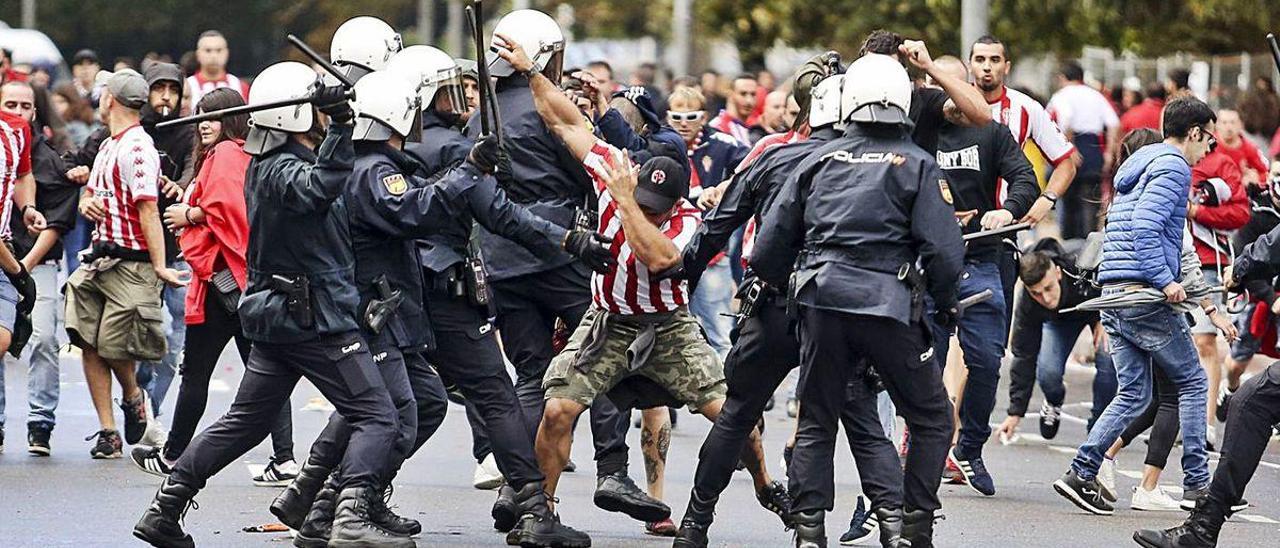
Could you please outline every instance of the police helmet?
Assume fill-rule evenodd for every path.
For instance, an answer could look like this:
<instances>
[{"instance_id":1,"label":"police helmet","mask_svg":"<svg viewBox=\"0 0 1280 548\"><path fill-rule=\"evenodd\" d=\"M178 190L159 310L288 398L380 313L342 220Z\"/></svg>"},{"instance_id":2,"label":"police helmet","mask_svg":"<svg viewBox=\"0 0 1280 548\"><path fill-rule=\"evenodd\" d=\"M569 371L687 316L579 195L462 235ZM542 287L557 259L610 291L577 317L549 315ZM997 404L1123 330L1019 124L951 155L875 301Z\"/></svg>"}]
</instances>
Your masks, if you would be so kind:
<instances>
[{"instance_id":1,"label":"police helmet","mask_svg":"<svg viewBox=\"0 0 1280 548\"><path fill-rule=\"evenodd\" d=\"M460 114L466 111L466 101L462 86L461 69L453 58L446 53L434 47L422 45L415 45L406 48L392 57L383 71L400 75L416 83L421 110L426 111L435 108L435 100L438 93L446 93L450 100L450 113Z\"/></svg>"},{"instance_id":2,"label":"police helmet","mask_svg":"<svg viewBox=\"0 0 1280 548\"><path fill-rule=\"evenodd\" d=\"M809 123L810 127L815 129L835 124L843 124L842 107L842 87L846 78L842 73L824 78L810 90Z\"/></svg>"},{"instance_id":3,"label":"police helmet","mask_svg":"<svg viewBox=\"0 0 1280 548\"><path fill-rule=\"evenodd\" d=\"M401 74L384 71L379 71L367 75L356 83L353 107L357 114L353 136L353 140L382 141L389 140L393 133L406 138L414 127L419 107L417 88L414 81Z\"/></svg>"},{"instance_id":4,"label":"police helmet","mask_svg":"<svg viewBox=\"0 0 1280 548\"><path fill-rule=\"evenodd\" d=\"M490 74L496 77L510 76L515 71L511 65L496 55L497 48L501 47L496 35L501 34L519 43L531 60L535 71L544 72L552 62L561 60L562 56L556 55L564 50L565 40L563 33L558 24L548 15L540 11L529 9L523 9L508 13L499 20L494 29L494 35L487 58ZM553 72L557 77L561 67L553 66Z\"/></svg>"},{"instance_id":5,"label":"police helmet","mask_svg":"<svg viewBox=\"0 0 1280 548\"><path fill-rule=\"evenodd\" d=\"M317 73L310 67L300 62L284 61L272 65L263 70L256 78L250 90L248 104L253 105L310 96L318 80ZM255 128L277 130L293 133L301 133L309 130L313 123L313 108L308 102L297 105L281 107L253 112L249 116L249 124Z\"/></svg>"},{"instance_id":6,"label":"police helmet","mask_svg":"<svg viewBox=\"0 0 1280 548\"><path fill-rule=\"evenodd\" d=\"M912 85L906 70L896 58L884 55L868 53L852 63L846 72L842 94L842 111L848 121L868 123L903 124L909 121Z\"/></svg>"},{"instance_id":7,"label":"police helmet","mask_svg":"<svg viewBox=\"0 0 1280 548\"><path fill-rule=\"evenodd\" d=\"M331 61L336 65L344 68L349 76L356 80L371 72L383 69L394 54L402 49L401 36L388 24L379 18L368 16L358 16L344 22L336 31L331 41L330 52Z\"/></svg>"}]
</instances>

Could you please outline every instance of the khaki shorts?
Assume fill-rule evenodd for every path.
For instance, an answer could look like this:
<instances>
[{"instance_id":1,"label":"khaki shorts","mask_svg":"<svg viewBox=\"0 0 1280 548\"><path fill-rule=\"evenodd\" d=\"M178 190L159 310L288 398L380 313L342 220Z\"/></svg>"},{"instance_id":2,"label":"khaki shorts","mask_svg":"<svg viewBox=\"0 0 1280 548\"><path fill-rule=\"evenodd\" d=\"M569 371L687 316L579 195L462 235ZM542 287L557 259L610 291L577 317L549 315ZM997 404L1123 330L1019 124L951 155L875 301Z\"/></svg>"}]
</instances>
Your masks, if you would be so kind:
<instances>
[{"instance_id":1,"label":"khaki shorts","mask_svg":"<svg viewBox=\"0 0 1280 548\"><path fill-rule=\"evenodd\" d=\"M696 411L706 404L726 397L726 385L721 361L702 335L698 324L685 308L681 308L664 321L656 325L654 344L646 361L633 371L629 363L628 350L645 324L629 321L626 315L609 314L603 347L590 355L581 351L596 322L603 321L604 311L594 307L589 310L573 333L563 351L553 359L544 378L545 397L567 399L588 407L597 396L607 393L628 376L637 375L649 378L665 389L676 399Z\"/></svg>"},{"instance_id":2,"label":"khaki shorts","mask_svg":"<svg viewBox=\"0 0 1280 548\"><path fill-rule=\"evenodd\" d=\"M161 283L150 263L101 258L81 265L68 279L66 287L66 329L72 343L79 347L95 349L104 359L141 361L162 359L167 347L161 304Z\"/></svg>"}]
</instances>

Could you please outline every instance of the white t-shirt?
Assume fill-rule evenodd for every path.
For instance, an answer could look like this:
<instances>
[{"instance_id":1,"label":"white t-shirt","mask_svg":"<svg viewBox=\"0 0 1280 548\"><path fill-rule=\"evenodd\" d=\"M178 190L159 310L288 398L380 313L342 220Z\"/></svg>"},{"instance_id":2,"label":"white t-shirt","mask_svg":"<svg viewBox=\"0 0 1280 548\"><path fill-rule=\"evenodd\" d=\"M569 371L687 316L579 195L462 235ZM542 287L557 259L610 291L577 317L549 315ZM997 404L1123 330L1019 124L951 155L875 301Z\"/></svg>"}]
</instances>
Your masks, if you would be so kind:
<instances>
[{"instance_id":1,"label":"white t-shirt","mask_svg":"<svg viewBox=\"0 0 1280 548\"><path fill-rule=\"evenodd\" d=\"M1119 126L1119 119L1110 103L1099 91L1082 84L1068 84L1056 92L1051 98L1047 106L1048 112L1062 130L1075 134L1105 135L1107 129Z\"/></svg>"}]
</instances>

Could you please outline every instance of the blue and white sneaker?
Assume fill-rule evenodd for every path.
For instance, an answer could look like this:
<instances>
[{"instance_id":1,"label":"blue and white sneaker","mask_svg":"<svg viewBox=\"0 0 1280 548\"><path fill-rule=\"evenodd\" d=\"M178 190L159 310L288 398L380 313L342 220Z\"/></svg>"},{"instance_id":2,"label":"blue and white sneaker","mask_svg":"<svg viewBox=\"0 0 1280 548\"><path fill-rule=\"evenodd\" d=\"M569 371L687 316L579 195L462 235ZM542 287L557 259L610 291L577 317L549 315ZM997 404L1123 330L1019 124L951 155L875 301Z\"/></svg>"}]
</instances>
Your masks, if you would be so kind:
<instances>
[{"instance_id":1,"label":"blue and white sneaker","mask_svg":"<svg viewBox=\"0 0 1280 548\"><path fill-rule=\"evenodd\" d=\"M872 509L870 500L865 495L858 495L855 508L848 531L842 534L839 540L840 544L846 546L851 546L870 539L877 540L879 530L878 521Z\"/></svg>"},{"instance_id":2,"label":"blue and white sneaker","mask_svg":"<svg viewBox=\"0 0 1280 548\"><path fill-rule=\"evenodd\" d=\"M982 457L975 457L971 459L964 459L952 448L950 454L951 459L956 462L968 485L977 492L985 496L994 496L996 489L992 478L985 467Z\"/></svg>"}]
</instances>

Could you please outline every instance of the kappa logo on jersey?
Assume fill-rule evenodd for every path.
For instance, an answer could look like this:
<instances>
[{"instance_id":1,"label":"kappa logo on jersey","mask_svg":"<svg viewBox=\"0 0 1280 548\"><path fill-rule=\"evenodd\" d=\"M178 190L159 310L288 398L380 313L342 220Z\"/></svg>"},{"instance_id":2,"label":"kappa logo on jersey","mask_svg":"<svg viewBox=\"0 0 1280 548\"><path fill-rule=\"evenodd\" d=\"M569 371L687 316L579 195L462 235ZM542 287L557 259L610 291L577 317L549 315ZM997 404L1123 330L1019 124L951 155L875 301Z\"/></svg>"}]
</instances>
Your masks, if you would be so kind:
<instances>
[{"instance_id":1,"label":"kappa logo on jersey","mask_svg":"<svg viewBox=\"0 0 1280 548\"><path fill-rule=\"evenodd\" d=\"M980 162L980 156L977 144L963 149L955 151L943 151L939 150L937 153L937 161L941 169L946 170L965 169L977 171L981 171Z\"/></svg>"},{"instance_id":2,"label":"kappa logo on jersey","mask_svg":"<svg viewBox=\"0 0 1280 548\"><path fill-rule=\"evenodd\" d=\"M666 179L665 171L661 170L655 170L651 175L650 180L656 185L660 185L664 183Z\"/></svg>"},{"instance_id":3,"label":"kappa logo on jersey","mask_svg":"<svg viewBox=\"0 0 1280 548\"><path fill-rule=\"evenodd\" d=\"M852 164L876 164L887 163L895 166L899 166L905 164L906 158L900 155L890 152L866 152L856 156L847 151L834 151L823 156L820 160L834 160Z\"/></svg>"},{"instance_id":4,"label":"kappa logo on jersey","mask_svg":"<svg viewBox=\"0 0 1280 548\"><path fill-rule=\"evenodd\" d=\"M398 196L404 194L408 189L408 184L403 175L398 173L381 178L384 186L390 194Z\"/></svg>"}]
</instances>

